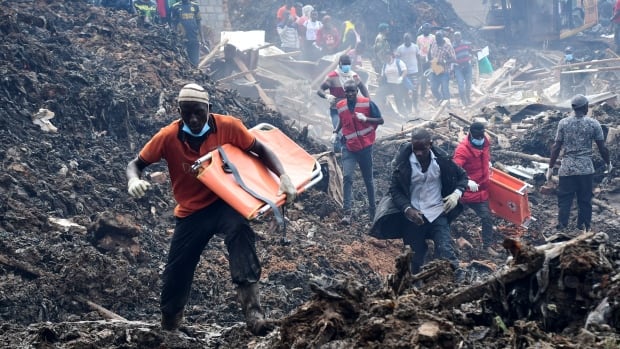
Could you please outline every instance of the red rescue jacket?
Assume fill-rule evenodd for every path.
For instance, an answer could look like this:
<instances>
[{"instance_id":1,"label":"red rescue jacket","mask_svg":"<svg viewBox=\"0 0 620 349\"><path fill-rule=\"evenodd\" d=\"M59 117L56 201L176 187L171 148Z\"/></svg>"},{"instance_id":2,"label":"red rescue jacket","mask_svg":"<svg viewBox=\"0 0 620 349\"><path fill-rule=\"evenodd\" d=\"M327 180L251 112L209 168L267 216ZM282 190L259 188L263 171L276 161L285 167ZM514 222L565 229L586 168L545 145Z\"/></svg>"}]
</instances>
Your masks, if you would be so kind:
<instances>
[{"instance_id":1,"label":"red rescue jacket","mask_svg":"<svg viewBox=\"0 0 620 349\"><path fill-rule=\"evenodd\" d=\"M359 112L370 118L370 99L363 97L357 97L357 101L353 113L349 111L346 98L337 103L338 114L340 119L342 133L345 140L345 145L348 150L354 152L364 149L372 145L375 140L375 131L378 125L378 124L362 122L355 115L355 113Z\"/></svg>"},{"instance_id":2,"label":"red rescue jacket","mask_svg":"<svg viewBox=\"0 0 620 349\"><path fill-rule=\"evenodd\" d=\"M453 157L453 161L464 169L470 179L476 182L479 186L478 192L472 192L468 190L462 195L461 202L466 203L478 203L488 200L489 196L490 173L489 169L490 153L490 144L489 139L485 136L485 142L482 149L475 148L471 143L468 136L459 143L456 149Z\"/></svg>"}]
</instances>

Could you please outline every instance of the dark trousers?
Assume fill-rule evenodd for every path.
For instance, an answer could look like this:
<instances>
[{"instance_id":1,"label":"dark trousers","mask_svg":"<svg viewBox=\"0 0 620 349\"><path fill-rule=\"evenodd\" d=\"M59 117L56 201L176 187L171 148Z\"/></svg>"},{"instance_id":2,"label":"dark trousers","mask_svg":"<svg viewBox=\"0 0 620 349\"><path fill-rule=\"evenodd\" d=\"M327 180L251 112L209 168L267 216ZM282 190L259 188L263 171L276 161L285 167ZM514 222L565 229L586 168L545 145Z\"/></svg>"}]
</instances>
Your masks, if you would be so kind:
<instances>
[{"instance_id":1,"label":"dark trousers","mask_svg":"<svg viewBox=\"0 0 620 349\"><path fill-rule=\"evenodd\" d=\"M414 73L412 74L407 74L407 76L411 82L412 86L412 89L407 91L409 93L408 94L405 99L405 104L407 113L410 113L412 110L412 104L415 108L417 112L418 104L418 96L417 92L418 88L418 73Z\"/></svg>"},{"instance_id":2,"label":"dark trousers","mask_svg":"<svg viewBox=\"0 0 620 349\"><path fill-rule=\"evenodd\" d=\"M424 74L426 70L430 69L430 62L425 62L421 64L421 68L418 73L419 77L420 85L420 98L423 102L425 100L428 82L427 84L427 78Z\"/></svg>"},{"instance_id":3,"label":"dark trousers","mask_svg":"<svg viewBox=\"0 0 620 349\"><path fill-rule=\"evenodd\" d=\"M163 274L163 286L161 296L160 307L162 314L172 316L183 310L189 298L194 272L203 250L213 235L217 233L223 235L229 256L229 265L233 283L243 285L257 282L260 278L261 268L255 249L255 234L249 225L248 221L223 201L219 200L207 207L185 218L177 218L174 234L171 241L166 265Z\"/></svg>"},{"instance_id":4,"label":"dark trousers","mask_svg":"<svg viewBox=\"0 0 620 349\"><path fill-rule=\"evenodd\" d=\"M587 175L560 176L557 190L558 204L558 220L559 228L567 227L573 200L576 194L577 200L578 212L577 225L579 229L585 228L589 230L591 225L592 212L593 182L593 174Z\"/></svg>"},{"instance_id":5,"label":"dark trousers","mask_svg":"<svg viewBox=\"0 0 620 349\"><path fill-rule=\"evenodd\" d=\"M343 207L345 211L351 210L352 202L352 192L353 178L356 165L359 165L363 180L365 184L368 197L370 219L373 219L375 210L376 203L374 186L372 154L372 145L366 148L356 152L348 151L344 145L342 151L343 173Z\"/></svg>"},{"instance_id":6,"label":"dark trousers","mask_svg":"<svg viewBox=\"0 0 620 349\"><path fill-rule=\"evenodd\" d=\"M491 214L489 207L488 200L483 202L475 203L470 203L464 204L464 207L472 209L480 219L482 228L482 240L484 245L487 246L493 243L493 222Z\"/></svg>"},{"instance_id":7,"label":"dark trousers","mask_svg":"<svg viewBox=\"0 0 620 349\"><path fill-rule=\"evenodd\" d=\"M398 112L403 113L407 116L411 111L406 111L406 99L408 96L408 91L404 84L383 83L378 87L375 99L378 103L381 110L386 110L386 111L391 109L388 104L386 99L389 95L393 95L395 104Z\"/></svg>"},{"instance_id":8,"label":"dark trousers","mask_svg":"<svg viewBox=\"0 0 620 349\"><path fill-rule=\"evenodd\" d=\"M193 66L197 67L199 63L200 55L200 46L198 41L187 41L185 44L188 57L189 60Z\"/></svg>"},{"instance_id":9,"label":"dark trousers","mask_svg":"<svg viewBox=\"0 0 620 349\"><path fill-rule=\"evenodd\" d=\"M418 273L424 262L428 247L425 239L433 239L438 257L449 260L452 266L456 269L458 268L458 261L452 243L450 233L450 227L446 216L442 215L430 223L425 218L425 224L419 226L405 219L407 222L408 228L403 237L403 243L411 247L414 253L413 255L411 269L412 274Z\"/></svg>"}]
</instances>

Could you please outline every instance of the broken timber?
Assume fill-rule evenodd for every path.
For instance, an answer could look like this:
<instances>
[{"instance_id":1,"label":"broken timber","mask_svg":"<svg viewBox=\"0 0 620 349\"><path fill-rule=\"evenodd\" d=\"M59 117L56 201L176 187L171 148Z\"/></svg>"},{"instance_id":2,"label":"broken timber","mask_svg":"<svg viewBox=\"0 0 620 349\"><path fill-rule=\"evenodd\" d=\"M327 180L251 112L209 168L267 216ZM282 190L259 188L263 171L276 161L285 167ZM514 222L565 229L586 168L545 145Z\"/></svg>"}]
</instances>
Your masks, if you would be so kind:
<instances>
[{"instance_id":1,"label":"broken timber","mask_svg":"<svg viewBox=\"0 0 620 349\"><path fill-rule=\"evenodd\" d=\"M444 307L453 307L465 303L480 299L486 294L492 295L497 291L497 287L503 287L508 284L524 278L540 270L543 266L545 260L550 260L557 257L568 247L590 238L595 234L593 233L585 233L571 240L556 244L550 244L534 248L527 245L520 246L516 252L514 259L518 264L512 265L508 270L495 274L483 283L474 285L465 289L451 294L438 301L438 305Z\"/></svg>"},{"instance_id":2,"label":"broken timber","mask_svg":"<svg viewBox=\"0 0 620 349\"><path fill-rule=\"evenodd\" d=\"M219 53L220 48L224 46L228 43L228 38L225 38L225 39L221 41L213 48L209 54L208 54L199 62L198 67L199 68L203 67L206 63Z\"/></svg>"},{"instance_id":3,"label":"broken timber","mask_svg":"<svg viewBox=\"0 0 620 349\"><path fill-rule=\"evenodd\" d=\"M265 105L273 110L277 110L276 106L274 102L265 92L258 83L254 76L248 69L244 62L240 58L235 56L233 59L235 63L240 70L245 73L246 79L253 83L261 99L265 104Z\"/></svg>"}]
</instances>

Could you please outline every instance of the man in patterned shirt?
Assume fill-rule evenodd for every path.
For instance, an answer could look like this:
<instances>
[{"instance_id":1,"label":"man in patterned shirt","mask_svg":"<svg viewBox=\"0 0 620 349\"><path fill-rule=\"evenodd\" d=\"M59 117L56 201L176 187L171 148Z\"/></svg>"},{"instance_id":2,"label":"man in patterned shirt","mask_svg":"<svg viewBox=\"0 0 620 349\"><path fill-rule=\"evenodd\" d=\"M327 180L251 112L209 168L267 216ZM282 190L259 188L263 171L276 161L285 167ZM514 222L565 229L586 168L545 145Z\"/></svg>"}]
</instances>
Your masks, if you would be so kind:
<instances>
[{"instance_id":1,"label":"man in patterned shirt","mask_svg":"<svg viewBox=\"0 0 620 349\"><path fill-rule=\"evenodd\" d=\"M559 182L557 191L558 201L558 222L557 229L567 228L573 198L576 194L578 209L577 228L589 231L591 227L593 186L593 173L595 172L592 160L592 141L595 141L601 156L605 162L605 174L612 170L608 149L604 145L604 136L601 126L598 121L587 116L588 110L588 99L583 95L578 94L572 98L571 103L575 115L563 119L559 122L554 142L552 146L549 167L546 173L546 179L551 180L552 170L554 166L562 148L564 148L564 153L559 170Z\"/></svg>"}]
</instances>

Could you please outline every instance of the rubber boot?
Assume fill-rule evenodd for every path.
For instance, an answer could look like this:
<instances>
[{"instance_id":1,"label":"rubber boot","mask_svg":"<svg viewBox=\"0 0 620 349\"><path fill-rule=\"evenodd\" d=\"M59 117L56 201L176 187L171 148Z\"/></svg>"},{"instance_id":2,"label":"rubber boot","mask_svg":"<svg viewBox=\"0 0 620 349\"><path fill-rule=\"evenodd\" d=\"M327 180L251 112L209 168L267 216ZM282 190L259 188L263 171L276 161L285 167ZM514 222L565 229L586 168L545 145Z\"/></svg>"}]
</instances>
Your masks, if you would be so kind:
<instances>
[{"instance_id":1,"label":"rubber boot","mask_svg":"<svg viewBox=\"0 0 620 349\"><path fill-rule=\"evenodd\" d=\"M182 310L177 313L172 315L168 315L162 312L161 326L163 330L170 331L174 331L178 329L182 321L183 317L183 310Z\"/></svg>"},{"instance_id":2,"label":"rubber boot","mask_svg":"<svg viewBox=\"0 0 620 349\"><path fill-rule=\"evenodd\" d=\"M264 313L260 304L260 299L258 285L256 282L248 285L238 286L237 290L238 296L238 300L242 307L248 329L256 336L263 336L274 329L274 324L271 320L265 319Z\"/></svg>"}]
</instances>

